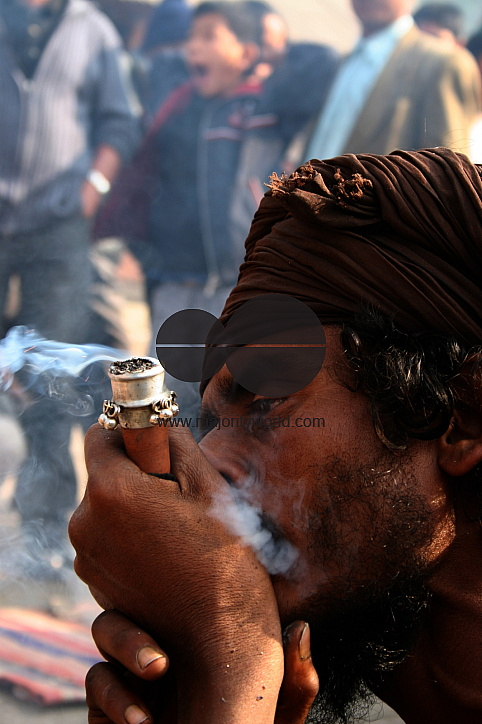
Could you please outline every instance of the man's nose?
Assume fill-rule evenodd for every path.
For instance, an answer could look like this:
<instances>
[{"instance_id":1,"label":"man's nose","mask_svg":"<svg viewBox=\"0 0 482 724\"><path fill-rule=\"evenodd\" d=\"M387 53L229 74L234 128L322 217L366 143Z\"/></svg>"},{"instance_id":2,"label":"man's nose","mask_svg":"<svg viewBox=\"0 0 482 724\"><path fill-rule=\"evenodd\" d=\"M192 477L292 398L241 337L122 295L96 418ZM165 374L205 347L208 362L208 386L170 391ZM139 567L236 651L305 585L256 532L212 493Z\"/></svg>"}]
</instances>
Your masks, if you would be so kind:
<instances>
[{"instance_id":1,"label":"man's nose","mask_svg":"<svg viewBox=\"0 0 482 724\"><path fill-rule=\"evenodd\" d=\"M210 435L201 441L200 446L204 454L213 467L234 487L241 487L242 483L253 473L252 468L245 456L238 453L235 446L215 439L215 435ZM212 440L208 440L211 436Z\"/></svg>"}]
</instances>

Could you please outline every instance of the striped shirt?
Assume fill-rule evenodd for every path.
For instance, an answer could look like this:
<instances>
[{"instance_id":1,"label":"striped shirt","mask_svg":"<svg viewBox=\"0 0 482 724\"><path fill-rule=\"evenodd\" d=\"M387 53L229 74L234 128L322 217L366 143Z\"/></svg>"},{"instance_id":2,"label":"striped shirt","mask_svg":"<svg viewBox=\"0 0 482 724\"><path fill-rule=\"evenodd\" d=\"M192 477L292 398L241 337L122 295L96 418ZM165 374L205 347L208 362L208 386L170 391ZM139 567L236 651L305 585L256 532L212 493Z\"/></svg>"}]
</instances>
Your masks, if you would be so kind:
<instances>
[{"instance_id":1,"label":"striped shirt","mask_svg":"<svg viewBox=\"0 0 482 724\"><path fill-rule=\"evenodd\" d=\"M80 189L89 170L97 147L104 144L114 148L123 159L131 156L138 139L138 121L132 108L126 74L121 65L121 42L110 21L87 0L69 0L66 10L43 52L32 79L27 79L15 63L13 55L9 48L5 25L0 26L0 232L13 234L33 230L80 212Z\"/></svg>"}]
</instances>

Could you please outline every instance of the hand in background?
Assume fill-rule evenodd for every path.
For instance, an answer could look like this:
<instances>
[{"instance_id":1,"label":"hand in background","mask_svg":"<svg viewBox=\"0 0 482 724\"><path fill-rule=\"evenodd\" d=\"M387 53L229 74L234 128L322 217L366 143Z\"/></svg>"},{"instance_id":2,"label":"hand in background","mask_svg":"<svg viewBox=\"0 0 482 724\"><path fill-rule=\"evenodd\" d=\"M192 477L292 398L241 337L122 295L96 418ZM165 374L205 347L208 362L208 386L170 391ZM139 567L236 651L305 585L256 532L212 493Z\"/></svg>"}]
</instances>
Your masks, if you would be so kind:
<instances>
[{"instance_id":1,"label":"hand in background","mask_svg":"<svg viewBox=\"0 0 482 724\"><path fill-rule=\"evenodd\" d=\"M85 180L81 189L81 203L82 213L84 217L89 219L94 217L100 205L101 196L99 193L90 182Z\"/></svg>"}]
</instances>

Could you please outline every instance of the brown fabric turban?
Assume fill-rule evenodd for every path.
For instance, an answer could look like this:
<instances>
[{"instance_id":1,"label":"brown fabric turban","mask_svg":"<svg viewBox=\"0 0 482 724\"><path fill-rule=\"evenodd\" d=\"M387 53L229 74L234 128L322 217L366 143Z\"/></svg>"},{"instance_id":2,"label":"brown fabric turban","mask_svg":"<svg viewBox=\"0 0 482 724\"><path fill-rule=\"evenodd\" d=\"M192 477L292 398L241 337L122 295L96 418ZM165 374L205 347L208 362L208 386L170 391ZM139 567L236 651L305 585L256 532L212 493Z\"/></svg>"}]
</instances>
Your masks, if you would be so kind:
<instances>
[{"instance_id":1,"label":"brown fabric turban","mask_svg":"<svg viewBox=\"0 0 482 724\"><path fill-rule=\"evenodd\" d=\"M287 178L272 177L271 189L266 193L254 218L246 244L246 254L236 286L227 300L221 320L223 324L243 302L264 293L283 293L297 298L313 309L323 323L349 322L362 303L370 303L386 314L393 315L406 330L418 331L431 329L450 332L469 345L482 344L482 167L475 166L464 156L443 148L417 152L397 151L387 156L367 154L343 156L326 161L312 161Z\"/></svg>"}]
</instances>

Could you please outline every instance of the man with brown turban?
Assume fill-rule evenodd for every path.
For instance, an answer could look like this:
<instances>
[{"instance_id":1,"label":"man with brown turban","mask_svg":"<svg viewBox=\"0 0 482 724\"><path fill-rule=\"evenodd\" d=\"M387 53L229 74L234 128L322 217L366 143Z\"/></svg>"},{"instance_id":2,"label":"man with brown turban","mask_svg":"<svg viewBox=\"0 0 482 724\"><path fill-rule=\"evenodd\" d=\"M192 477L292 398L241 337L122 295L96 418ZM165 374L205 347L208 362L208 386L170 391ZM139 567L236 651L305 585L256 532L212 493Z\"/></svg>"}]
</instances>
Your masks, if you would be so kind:
<instances>
[{"instance_id":1,"label":"man with brown turban","mask_svg":"<svg viewBox=\"0 0 482 724\"><path fill-rule=\"evenodd\" d=\"M478 662L482 639L482 308L481 275L482 170L446 148L418 152L351 156L307 164L286 180L275 178L253 221L238 282L227 301L221 321L226 324L241 307L268 294L290 295L314 310L326 331L326 360L321 370L307 386L285 397L254 393L233 379L231 361L204 384L205 435L198 447L187 430L171 429L172 476L163 480L143 474L126 456L119 435L97 428L89 431L86 453L90 476L85 499L72 519L70 533L77 551L76 570L105 606L113 607L94 624L94 636L102 652L117 663L100 665L89 674L87 690L91 722L230 722L293 724L304 721L319 683L319 693L309 717L318 722L349 722L372 691L392 706L408 724L474 724L482 719L482 670ZM259 512L260 529L250 539L228 519L244 506ZM272 569L272 551L295 551L283 571ZM269 374L279 382L285 372L279 368ZM287 336L286 359L294 361ZM311 424L322 415L323 427Z\"/></svg>"},{"instance_id":2,"label":"man with brown turban","mask_svg":"<svg viewBox=\"0 0 482 724\"><path fill-rule=\"evenodd\" d=\"M480 77L472 57L464 48L429 35L416 27L411 13L415 4L415 0L351 0L352 8L361 24L362 36L354 49L344 60L335 77L317 117L304 131L306 145L299 162L313 157L324 158L349 153L367 152L385 154L395 149L414 150L423 147L443 145L459 152L469 153L472 127L482 109ZM303 132L297 140L302 146Z\"/></svg>"}]
</instances>

